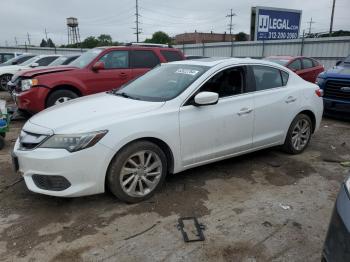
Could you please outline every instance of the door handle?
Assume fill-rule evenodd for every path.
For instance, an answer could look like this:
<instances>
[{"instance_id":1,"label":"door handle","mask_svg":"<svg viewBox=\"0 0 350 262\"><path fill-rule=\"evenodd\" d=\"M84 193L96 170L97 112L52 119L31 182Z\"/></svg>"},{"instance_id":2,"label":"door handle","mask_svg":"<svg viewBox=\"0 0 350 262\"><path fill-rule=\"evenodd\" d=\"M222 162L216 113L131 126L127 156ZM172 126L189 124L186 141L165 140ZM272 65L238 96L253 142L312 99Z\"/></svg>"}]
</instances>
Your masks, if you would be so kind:
<instances>
[{"instance_id":1,"label":"door handle","mask_svg":"<svg viewBox=\"0 0 350 262\"><path fill-rule=\"evenodd\" d=\"M237 114L240 116L251 113L253 110L253 109L249 107L245 107L241 109Z\"/></svg>"},{"instance_id":2,"label":"door handle","mask_svg":"<svg viewBox=\"0 0 350 262\"><path fill-rule=\"evenodd\" d=\"M298 99L292 96L290 96L284 101L287 103L291 103L296 101Z\"/></svg>"}]
</instances>

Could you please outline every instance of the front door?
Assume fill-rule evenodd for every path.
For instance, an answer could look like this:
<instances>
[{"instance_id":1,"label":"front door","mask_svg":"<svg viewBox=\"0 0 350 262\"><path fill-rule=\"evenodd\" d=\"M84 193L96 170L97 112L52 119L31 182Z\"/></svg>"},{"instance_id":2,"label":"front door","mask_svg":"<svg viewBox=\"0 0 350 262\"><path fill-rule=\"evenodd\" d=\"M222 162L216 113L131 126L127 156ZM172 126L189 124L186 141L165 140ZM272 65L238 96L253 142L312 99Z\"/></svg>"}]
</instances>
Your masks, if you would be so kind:
<instances>
[{"instance_id":1,"label":"front door","mask_svg":"<svg viewBox=\"0 0 350 262\"><path fill-rule=\"evenodd\" d=\"M188 166L194 165L248 150L252 147L253 118L253 93L247 93L246 76L247 72L246 68L241 66L226 69L219 72L207 81L195 94L204 91L217 92L219 96L218 104L205 106L197 106L193 105L194 95L185 105L180 108L179 116L180 124L181 150L183 165Z\"/></svg>"}]
</instances>

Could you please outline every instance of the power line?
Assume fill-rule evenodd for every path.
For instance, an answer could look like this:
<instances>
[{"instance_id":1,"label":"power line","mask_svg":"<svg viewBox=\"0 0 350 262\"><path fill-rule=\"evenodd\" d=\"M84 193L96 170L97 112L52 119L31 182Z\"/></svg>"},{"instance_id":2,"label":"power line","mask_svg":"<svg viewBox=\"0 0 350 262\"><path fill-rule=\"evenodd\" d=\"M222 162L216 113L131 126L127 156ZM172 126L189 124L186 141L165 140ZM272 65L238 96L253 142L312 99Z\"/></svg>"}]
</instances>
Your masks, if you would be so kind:
<instances>
[{"instance_id":1,"label":"power line","mask_svg":"<svg viewBox=\"0 0 350 262\"><path fill-rule=\"evenodd\" d=\"M309 26L308 32L309 30L308 34L310 35L311 34L312 24L316 22L312 20L312 16L309 22L306 22L310 25Z\"/></svg>"},{"instance_id":2,"label":"power line","mask_svg":"<svg viewBox=\"0 0 350 262\"><path fill-rule=\"evenodd\" d=\"M229 32L231 36L232 34L233 25L232 20L233 16L236 16L235 12L234 14L233 11L234 10L230 9L230 14L229 14L225 16L230 18L230 22L228 26L229 26Z\"/></svg>"}]
</instances>

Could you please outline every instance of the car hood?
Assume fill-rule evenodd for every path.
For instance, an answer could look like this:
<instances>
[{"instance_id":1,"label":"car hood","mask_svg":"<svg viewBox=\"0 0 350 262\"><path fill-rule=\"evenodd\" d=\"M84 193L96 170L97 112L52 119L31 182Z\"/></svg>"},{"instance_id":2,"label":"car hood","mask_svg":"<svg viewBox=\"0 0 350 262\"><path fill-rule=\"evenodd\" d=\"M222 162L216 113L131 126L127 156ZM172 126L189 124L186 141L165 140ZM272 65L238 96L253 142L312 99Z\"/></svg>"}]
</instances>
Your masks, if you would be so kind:
<instances>
[{"instance_id":1,"label":"car hood","mask_svg":"<svg viewBox=\"0 0 350 262\"><path fill-rule=\"evenodd\" d=\"M11 65L9 66L4 66L0 67L0 74L10 72L15 72L22 69L26 69L29 67L26 67L18 65Z\"/></svg>"},{"instance_id":2,"label":"car hood","mask_svg":"<svg viewBox=\"0 0 350 262\"><path fill-rule=\"evenodd\" d=\"M325 78L345 78L350 79L350 66L336 66L320 74L320 77Z\"/></svg>"},{"instance_id":3,"label":"car hood","mask_svg":"<svg viewBox=\"0 0 350 262\"><path fill-rule=\"evenodd\" d=\"M69 101L63 104L51 107L33 116L24 127L24 129L30 132L30 126L31 124L52 130L55 134L63 134L80 133L100 130L106 128L111 124L125 119L129 119L136 116L159 108L163 106L166 102L151 102L135 100L113 95L108 93L99 93L99 94L87 96Z\"/></svg>"},{"instance_id":4,"label":"car hood","mask_svg":"<svg viewBox=\"0 0 350 262\"><path fill-rule=\"evenodd\" d=\"M69 71L77 69L77 67L65 66L56 66L54 67L42 67L33 69L29 69L21 71L16 74L18 76L26 77L27 78L34 77L38 75L54 73L59 72Z\"/></svg>"}]
</instances>

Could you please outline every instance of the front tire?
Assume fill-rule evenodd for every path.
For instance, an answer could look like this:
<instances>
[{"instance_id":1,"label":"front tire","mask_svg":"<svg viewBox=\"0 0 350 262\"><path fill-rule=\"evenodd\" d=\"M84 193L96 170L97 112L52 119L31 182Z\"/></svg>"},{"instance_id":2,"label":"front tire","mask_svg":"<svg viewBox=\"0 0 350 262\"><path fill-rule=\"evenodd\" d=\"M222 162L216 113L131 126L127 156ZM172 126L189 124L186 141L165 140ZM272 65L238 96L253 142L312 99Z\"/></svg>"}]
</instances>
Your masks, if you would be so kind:
<instances>
[{"instance_id":1,"label":"front tire","mask_svg":"<svg viewBox=\"0 0 350 262\"><path fill-rule=\"evenodd\" d=\"M7 84L11 79L13 75L11 74L5 74L1 76L0 77L0 90L7 91Z\"/></svg>"},{"instance_id":2,"label":"front tire","mask_svg":"<svg viewBox=\"0 0 350 262\"><path fill-rule=\"evenodd\" d=\"M125 202L130 203L136 203L142 201L151 197L158 188L160 188L163 183L167 173L167 159L165 153L156 144L146 141L138 141L126 146L115 156L110 165L107 175L107 181L109 189L116 197Z\"/></svg>"},{"instance_id":3,"label":"front tire","mask_svg":"<svg viewBox=\"0 0 350 262\"><path fill-rule=\"evenodd\" d=\"M47 100L46 107L51 107L51 106L60 104L65 102L79 97L76 93L70 90L56 90L50 94Z\"/></svg>"},{"instance_id":4,"label":"front tire","mask_svg":"<svg viewBox=\"0 0 350 262\"><path fill-rule=\"evenodd\" d=\"M309 116L308 116L304 114L300 114L295 117L290 126L283 146L283 150L288 153L293 154L298 154L303 152L308 145L310 141L312 132L312 122Z\"/></svg>"}]
</instances>

